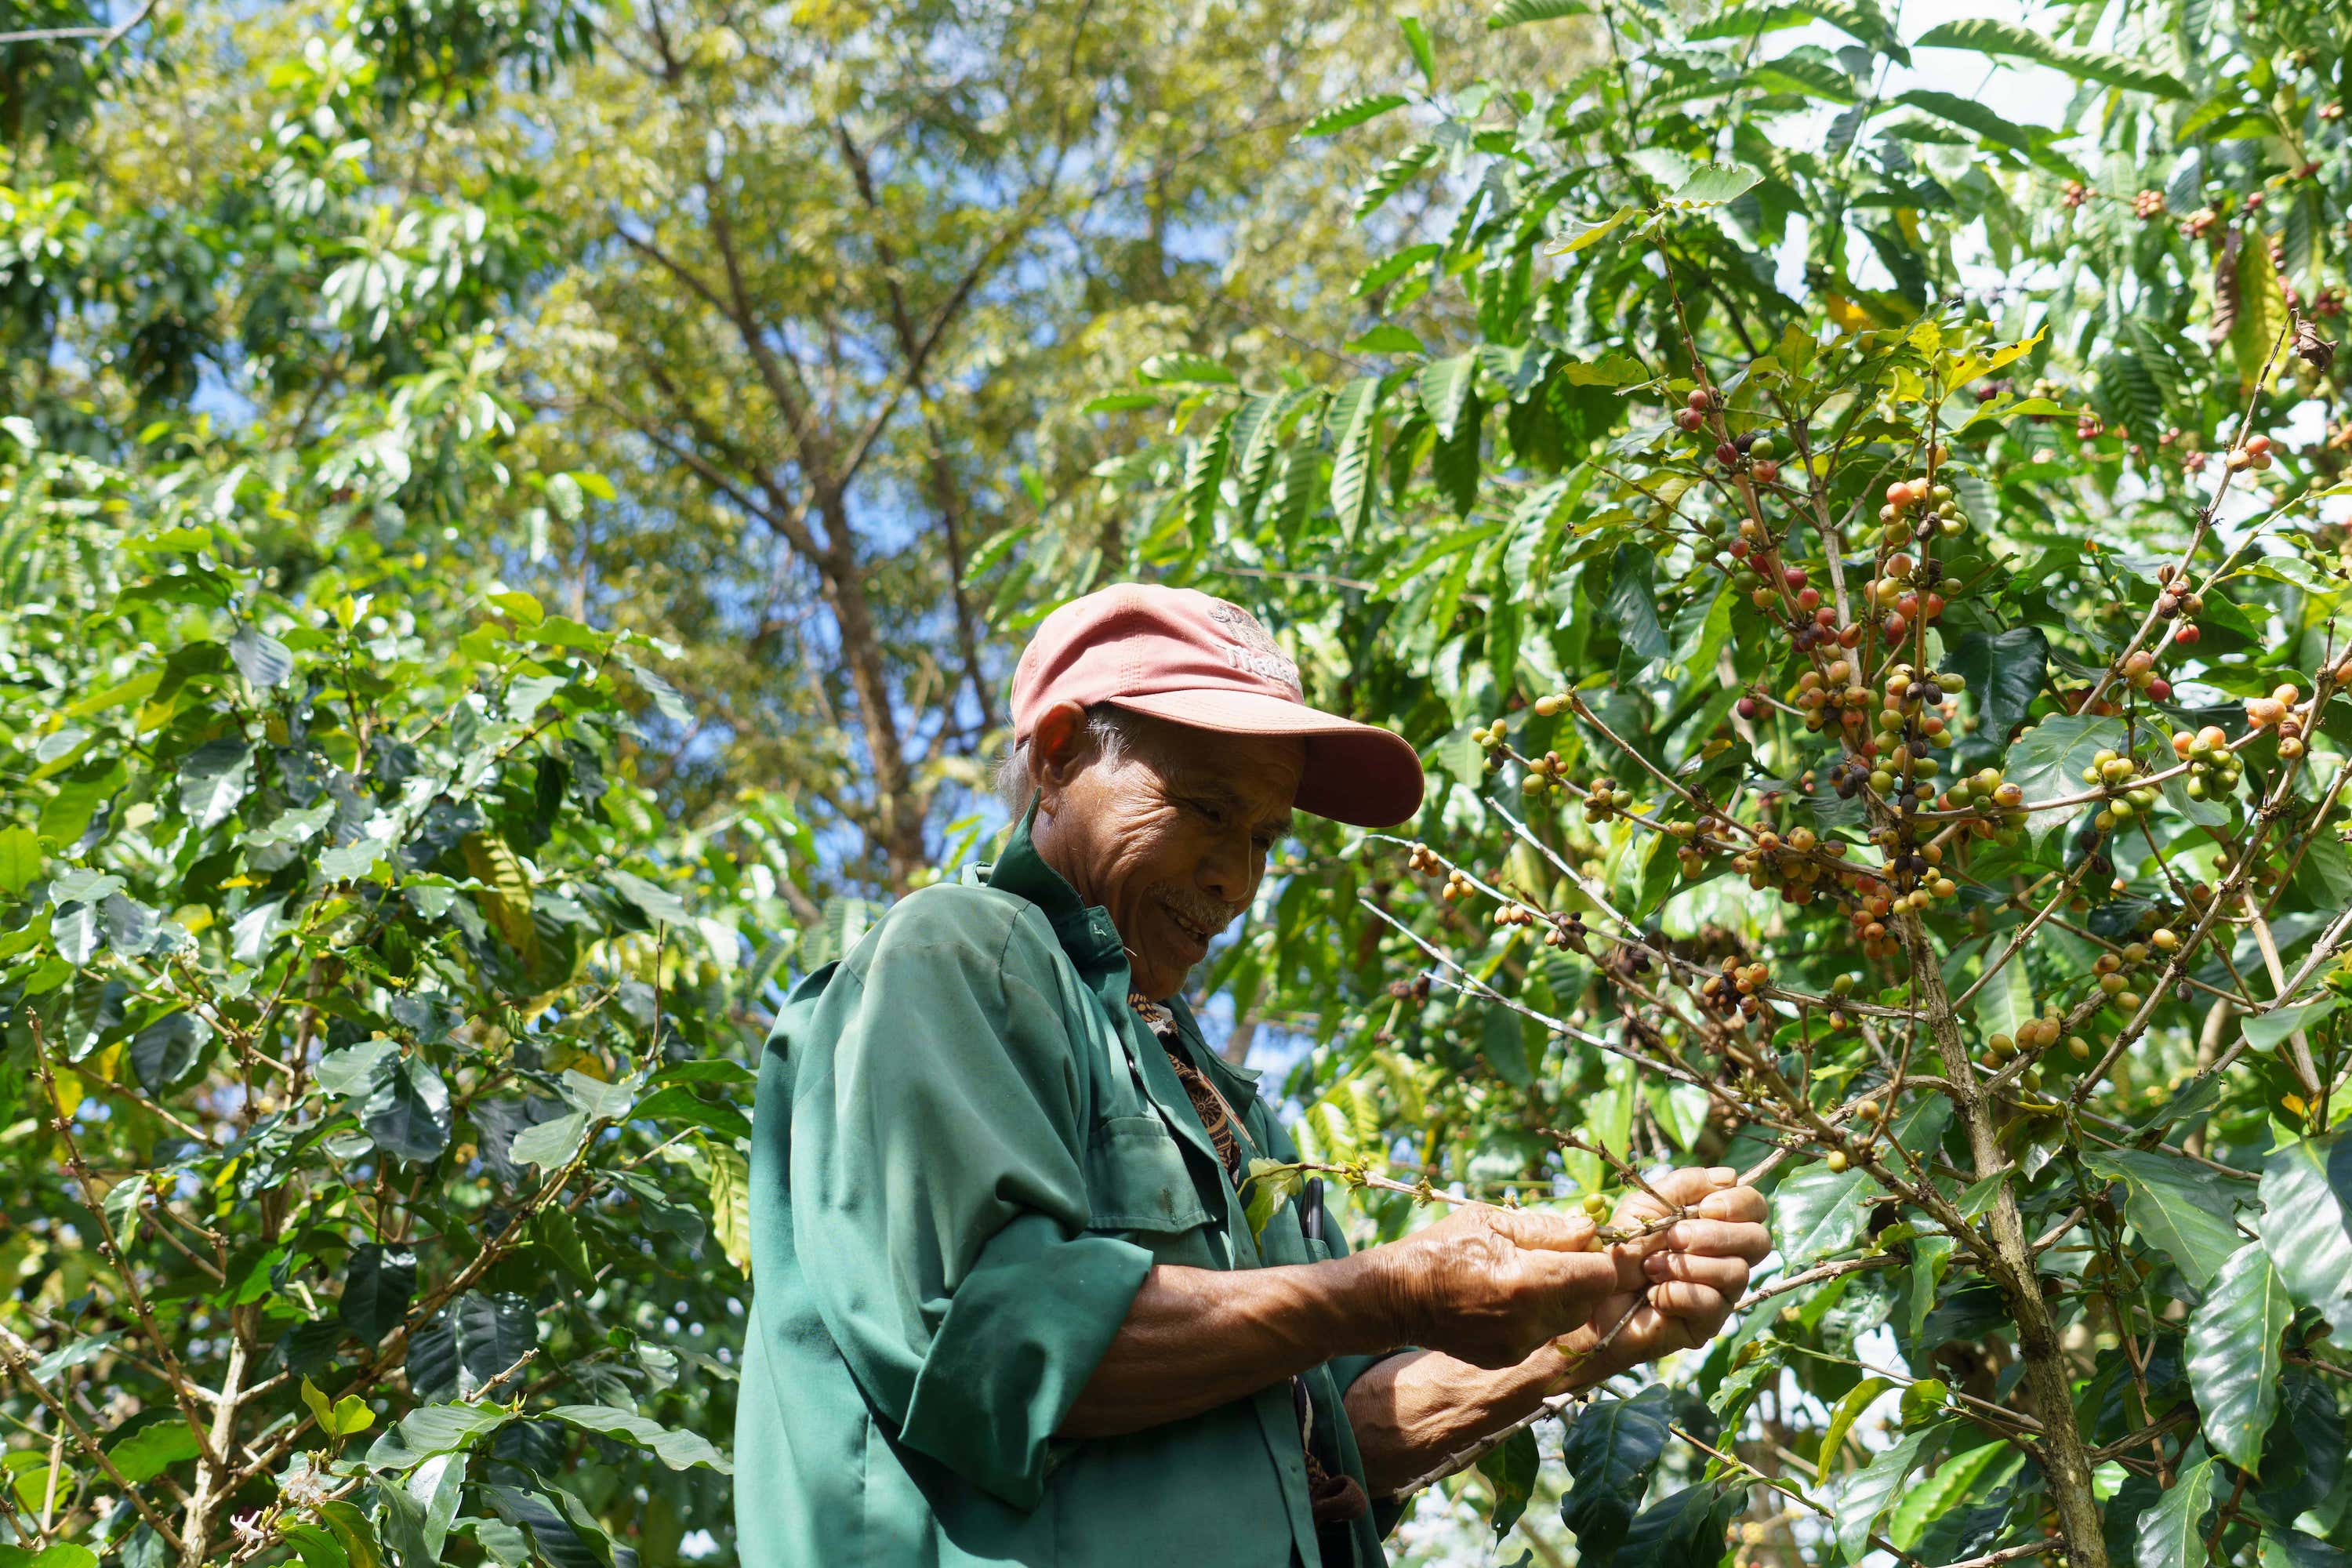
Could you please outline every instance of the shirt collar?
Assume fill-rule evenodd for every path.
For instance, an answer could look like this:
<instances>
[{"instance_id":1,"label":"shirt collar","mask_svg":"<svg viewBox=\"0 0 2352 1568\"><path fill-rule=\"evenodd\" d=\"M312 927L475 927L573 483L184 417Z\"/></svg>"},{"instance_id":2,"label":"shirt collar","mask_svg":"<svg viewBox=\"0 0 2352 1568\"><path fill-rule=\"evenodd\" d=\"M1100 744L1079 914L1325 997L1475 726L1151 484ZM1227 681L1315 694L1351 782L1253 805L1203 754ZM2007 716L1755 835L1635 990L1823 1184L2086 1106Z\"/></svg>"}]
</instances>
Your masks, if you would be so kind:
<instances>
[{"instance_id":1,"label":"shirt collar","mask_svg":"<svg viewBox=\"0 0 2352 1568\"><path fill-rule=\"evenodd\" d=\"M1109 914L1100 907L1086 905L1074 887L1045 862L1034 845L1032 830L1038 802L1034 795L1028 810L1014 828L1002 855L992 865L978 868L978 878L984 885L1019 896L1040 907L1066 952L1079 964L1099 969L1126 964L1125 950Z\"/></svg>"}]
</instances>

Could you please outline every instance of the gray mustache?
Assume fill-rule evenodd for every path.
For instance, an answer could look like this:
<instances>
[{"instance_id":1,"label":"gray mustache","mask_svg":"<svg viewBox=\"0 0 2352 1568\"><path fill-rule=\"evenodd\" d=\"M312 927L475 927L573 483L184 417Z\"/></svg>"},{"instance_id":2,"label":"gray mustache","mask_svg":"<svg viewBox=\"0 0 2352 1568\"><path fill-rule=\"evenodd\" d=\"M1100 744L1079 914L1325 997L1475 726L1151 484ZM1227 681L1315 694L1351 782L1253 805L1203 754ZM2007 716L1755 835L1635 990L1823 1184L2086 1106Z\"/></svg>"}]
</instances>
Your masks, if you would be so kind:
<instances>
[{"instance_id":1,"label":"gray mustache","mask_svg":"<svg viewBox=\"0 0 2352 1568\"><path fill-rule=\"evenodd\" d=\"M1161 889L1155 895L1184 921L1213 935L1232 923L1240 911L1220 901L1171 889Z\"/></svg>"}]
</instances>

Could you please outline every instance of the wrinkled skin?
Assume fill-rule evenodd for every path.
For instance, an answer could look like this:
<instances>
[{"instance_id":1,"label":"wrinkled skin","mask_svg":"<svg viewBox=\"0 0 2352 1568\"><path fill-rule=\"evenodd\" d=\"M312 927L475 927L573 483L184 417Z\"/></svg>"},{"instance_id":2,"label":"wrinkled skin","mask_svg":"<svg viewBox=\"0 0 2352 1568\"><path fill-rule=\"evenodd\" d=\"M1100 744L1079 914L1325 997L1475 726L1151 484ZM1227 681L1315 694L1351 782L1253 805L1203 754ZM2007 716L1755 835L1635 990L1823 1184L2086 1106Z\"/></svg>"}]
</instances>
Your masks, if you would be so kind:
<instances>
[{"instance_id":1,"label":"wrinkled skin","mask_svg":"<svg viewBox=\"0 0 2352 1568\"><path fill-rule=\"evenodd\" d=\"M1066 702L1046 710L1032 732L1032 780L1041 797L1032 841L1045 862L1070 882L1084 900L1108 911L1129 957L1134 990L1154 1000L1172 995L1207 952L1209 941L1246 910L1256 894L1271 847L1289 830L1292 800L1305 768L1304 742L1295 738L1218 734L1139 719L1134 743L1115 762L1103 762L1085 735L1083 708Z\"/></svg>"}]
</instances>

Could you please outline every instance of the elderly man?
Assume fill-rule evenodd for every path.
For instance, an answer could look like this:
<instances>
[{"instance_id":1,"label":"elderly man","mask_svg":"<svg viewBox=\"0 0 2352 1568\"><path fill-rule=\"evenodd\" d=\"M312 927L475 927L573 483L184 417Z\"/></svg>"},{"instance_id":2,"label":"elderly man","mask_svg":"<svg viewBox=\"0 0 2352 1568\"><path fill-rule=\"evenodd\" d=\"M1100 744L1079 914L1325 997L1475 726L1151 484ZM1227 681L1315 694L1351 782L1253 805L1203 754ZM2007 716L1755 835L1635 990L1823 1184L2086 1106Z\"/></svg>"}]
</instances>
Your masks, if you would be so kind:
<instances>
[{"instance_id":1,"label":"elderly man","mask_svg":"<svg viewBox=\"0 0 2352 1568\"><path fill-rule=\"evenodd\" d=\"M1542 1397L1709 1338L1768 1247L1762 1199L1725 1170L1675 1172L1660 1185L1690 1215L1641 1241L1601 1247L1588 1220L1547 1213L1464 1207L1405 1238L1353 1254L1314 1201L1287 1205L1255 1237L1237 1193L1251 1157L1297 1157L1247 1074L1208 1047L1179 989L1214 936L1249 906L1294 807L1358 825L1392 824L1412 815L1423 793L1417 756L1399 736L1307 708L1294 667L1247 612L1193 592L1130 584L1087 595L1048 616L1017 666L1013 709L1022 819L992 869L901 900L846 957L800 984L777 1021L760 1074L751 1194L755 1288L738 1425L740 1551L752 1567L992 1563L1313 1568L1380 1563L1390 1495L1447 1455L1526 1415ZM1583 1355L1630 1309L1633 1319L1603 1352Z\"/></svg>"}]
</instances>

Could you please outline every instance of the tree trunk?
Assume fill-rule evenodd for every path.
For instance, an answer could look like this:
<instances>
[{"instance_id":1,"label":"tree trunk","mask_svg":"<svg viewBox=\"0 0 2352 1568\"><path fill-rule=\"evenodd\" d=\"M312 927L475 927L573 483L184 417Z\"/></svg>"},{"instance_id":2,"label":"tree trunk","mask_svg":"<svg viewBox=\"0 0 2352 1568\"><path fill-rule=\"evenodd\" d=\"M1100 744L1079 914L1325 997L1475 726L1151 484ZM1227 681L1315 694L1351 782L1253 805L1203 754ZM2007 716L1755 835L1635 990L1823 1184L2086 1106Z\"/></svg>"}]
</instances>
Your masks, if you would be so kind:
<instances>
[{"instance_id":1,"label":"tree trunk","mask_svg":"<svg viewBox=\"0 0 2352 1568\"><path fill-rule=\"evenodd\" d=\"M846 515L845 499L837 491L824 497L822 507L830 547L819 563L825 596L834 610L842 652L857 699L877 798L877 842L885 854L888 884L895 894L909 891L925 863L924 804L915 788L903 749L883 651L858 569L854 533Z\"/></svg>"},{"instance_id":2,"label":"tree trunk","mask_svg":"<svg viewBox=\"0 0 2352 1568\"><path fill-rule=\"evenodd\" d=\"M216 1470L209 1457L200 1458L181 1533L183 1568L201 1568L209 1556L211 1533L215 1516L227 1500L226 1477L235 1471L234 1449L237 1419L244 1398L250 1314L258 1309L239 1307L234 1312L226 1364L209 1436L210 1450L221 1459Z\"/></svg>"},{"instance_id":3,"label":"tree trunk","mask_svg":"<svg viewBox=\"0 0 2352 1568\"><path fill-rule=\"evenodd\" d=\"M926 420L926 437L929 447L929 463L935 504L939 509L947 552L950 596L955 614L959 648L977 707L982 728L993 729L997 723L992 696L985 679L980 656L978 624L963 585L965 564L961 495L956 485L941 430L935 420Z\"/></svg>"},{"instance_id":4,"label":"tree trunk","mask_svg":"<svg viewBox=\"0 0 2352 1568\"><path fill-rule=\"evenodd\" d=\"M1990 1215L1991 1237L1999 1266L1994 1274L2017 1326L2025 1391L2045 1436L2040 1453L2071 1568L2108 1568L2088 1455L2074 1417L2070 1381L2052 1314L2040 1289L2035 1264L2012 1190L2002 1183ZM1906 912L1899 922L1917 997L1969 1138L1974 1175L1982 1180L2005 1168L1992 1110L1979 1087L1931 943L1916 913Z\"/></svg>"}]
</instances>

